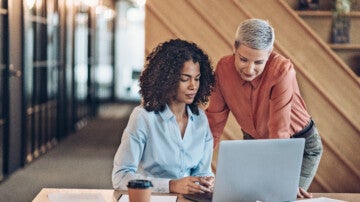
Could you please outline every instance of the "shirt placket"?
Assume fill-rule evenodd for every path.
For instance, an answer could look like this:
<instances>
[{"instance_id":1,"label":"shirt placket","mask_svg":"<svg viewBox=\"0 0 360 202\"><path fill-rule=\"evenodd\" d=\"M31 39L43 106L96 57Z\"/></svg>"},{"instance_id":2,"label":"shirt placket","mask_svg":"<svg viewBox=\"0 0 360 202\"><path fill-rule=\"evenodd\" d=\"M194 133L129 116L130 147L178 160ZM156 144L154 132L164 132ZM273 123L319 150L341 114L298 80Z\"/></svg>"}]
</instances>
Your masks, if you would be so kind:
<instances>
[{"instance_id":1,"label":"shirt placket","mask_svg":"<svg viewBox=\"0 0 360 202\"><path fill-rule=\"evenodd\" d=\"M179 167L178 176L180 177L184 177L182 176L186 175L185 170L185 151L184 147L183 140L181 137L180 130L175 118L174 116L173 119L173 131L177 131L176 134L175 140L178 147L179 153L178 159L179 159ZM185 135L184 136L185 138Z\"/></svg>"},{"instance_id":2,"label":"shirt placket","mask_svg":"<svg viewBox=\"0 0 360 202\"><path fill-rule=\"evenodd\" d=\"M252 131L249 133L254 135L257 134L254 122L254 114L253 116L254 109L255 105L254 107L253 94L253 86L251 82L248 82L246 90L246 95L248 99L249 103L250 109L248 109L248 112L249 124L251 124Z\"/></svg>"}]
</instances>

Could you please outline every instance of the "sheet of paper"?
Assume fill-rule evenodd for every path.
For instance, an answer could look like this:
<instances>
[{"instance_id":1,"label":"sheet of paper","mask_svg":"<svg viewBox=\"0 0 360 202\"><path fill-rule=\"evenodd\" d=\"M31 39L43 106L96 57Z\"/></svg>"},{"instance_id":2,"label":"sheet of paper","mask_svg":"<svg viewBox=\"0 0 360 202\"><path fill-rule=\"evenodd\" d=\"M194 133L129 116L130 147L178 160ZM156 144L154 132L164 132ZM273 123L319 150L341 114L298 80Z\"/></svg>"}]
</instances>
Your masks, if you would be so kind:
<instances>
[{"instance_id":1,"label":"sheet of paper","mask_svg":"<svg viewBox=\"0 0 360 202\"><path fill-rule=\"evenodd\" d=\"M48 196L50 202L105 202L105 201L101 194L93 193L49 193Z\"/></svg>"},{"instance_id":2,"label":"sheet of paper","mask_svg":"<svg viewBox=\"0 0 360 202\"><path fill-rule=\"evenodd\" d=\"M153 202L176 202L177 198L177 196L163 196L151 195L151 197L150 201ZM119 198L118 202L129 202L129 196L124 194L125 195L122 195L120 199Z\"/></svg>"},{"instance_id":3,"label":"sheet of paper","mask_svg":"<svg viewBox=\"0 0 360 202\"><path fill-rule=\"evenodd\" d=\"M323 197L319 197L321 198L317 198L307 199L301 200L299 201L310 202L345 202L345 201L334 199Z\"/></svg>"}]
</instances>

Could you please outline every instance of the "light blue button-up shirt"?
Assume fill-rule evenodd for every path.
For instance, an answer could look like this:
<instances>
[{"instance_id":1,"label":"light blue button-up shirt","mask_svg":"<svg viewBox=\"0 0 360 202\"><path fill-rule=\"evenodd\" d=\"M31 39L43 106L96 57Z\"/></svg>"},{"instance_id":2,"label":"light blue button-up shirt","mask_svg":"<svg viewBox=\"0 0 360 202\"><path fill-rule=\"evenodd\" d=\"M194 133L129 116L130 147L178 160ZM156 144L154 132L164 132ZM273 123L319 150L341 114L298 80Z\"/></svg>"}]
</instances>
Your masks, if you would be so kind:
<instances>
[{"instance_id":1,"label":"light blue button-up shirt","mask_svg":"<svg viewBox=\"0 0 360 202\"><path fill-rule=\"evenodd\" d=\"M127 190L127 182L132 179L146 179L151 180L154 186L152 192L169 193L169 183L170 179L177 179L189 176L213 176L211 169L211 165L213 149L213 138L209 127L207 118L203 110L200 109L199 115L194 115L187 106L189 118L183 139L181 136L179 127L177 123L176 118L167 105L164 111L158 113L146 111L143 107L139 106L132 111L128 124L123 133L121 143L115 155L112 176L113 188L118 189Z\"/></svg>"}]
</instances>

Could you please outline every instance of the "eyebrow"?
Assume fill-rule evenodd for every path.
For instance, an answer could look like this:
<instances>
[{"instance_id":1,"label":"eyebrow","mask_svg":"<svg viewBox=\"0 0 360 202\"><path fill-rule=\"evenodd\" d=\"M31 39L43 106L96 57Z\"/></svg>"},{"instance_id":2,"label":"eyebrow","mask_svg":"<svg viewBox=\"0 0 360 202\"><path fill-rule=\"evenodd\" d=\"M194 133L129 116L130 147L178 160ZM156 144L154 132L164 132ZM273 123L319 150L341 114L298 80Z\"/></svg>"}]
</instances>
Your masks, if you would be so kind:
<instances>
[{"instance_id":1,"label":"eyebrow","mask_svg":"<svg viewBox=\"0 0 360 202\"><path fill-rule=\"evenodd\" d=\"M181 74L181 76L192 77L191 75L187 74ZM201 74L199 74L194 77L202 76L201 75Z\"/></svg>"},{"instance_id":2,"label":"eyebrow","mask_svg":"<svg viewBox=\"0 0 360 202\"><path fill-rule=\"evenodd\" d=\"M258 60L253 61L255 62L263 62L267 60L265 59L262 59ZM244 59L249 60L248 58L243 56L239 53L240 58Z\"/></svg>"}]
</instances>

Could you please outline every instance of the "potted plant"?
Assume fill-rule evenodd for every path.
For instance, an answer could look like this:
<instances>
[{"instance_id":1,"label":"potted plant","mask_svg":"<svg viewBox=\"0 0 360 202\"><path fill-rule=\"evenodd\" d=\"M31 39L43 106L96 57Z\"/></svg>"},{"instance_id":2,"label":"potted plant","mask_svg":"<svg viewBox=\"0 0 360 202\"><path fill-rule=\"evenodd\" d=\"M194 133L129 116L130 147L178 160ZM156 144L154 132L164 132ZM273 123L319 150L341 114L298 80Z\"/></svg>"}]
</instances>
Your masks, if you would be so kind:
<instances>
[{"instance_id":1,"label":"potted plant","mask_svg":"<svg viewBox=\"0 0 360 202\"><path fill-rule=\"evenodd\" d=\"M349 15L351 8L351 0L334 0L334 4L333 9L334 7L332 21L332 43L349 43L350 41L350 19Z\"/></svg>"}]
</instances>

